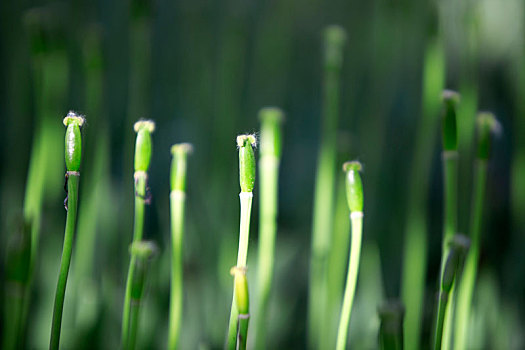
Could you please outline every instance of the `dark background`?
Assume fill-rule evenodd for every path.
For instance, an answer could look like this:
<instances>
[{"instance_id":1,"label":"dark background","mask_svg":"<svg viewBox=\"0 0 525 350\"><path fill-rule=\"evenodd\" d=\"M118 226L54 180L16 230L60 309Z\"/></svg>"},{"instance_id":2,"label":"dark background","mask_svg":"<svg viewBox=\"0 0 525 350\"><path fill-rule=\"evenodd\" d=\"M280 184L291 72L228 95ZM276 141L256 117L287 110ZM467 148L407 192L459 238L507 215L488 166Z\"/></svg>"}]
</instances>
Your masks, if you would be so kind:
<instances>
[{"instance_id":1,"label":"dark background","mask_svg":"<svg viewBox=\"0 0 525 350\"><path fill-rule=\"evenodd\" d=\"M238 174L235 136L259 130L258 109L270 105L280 106L286 113L280 183L280 204L276 259L276 274L268 341L270 348L304 348L306 340L306 312L314 181L320 137L322 90L322 31L328 24L340 24L347 32L341 83L340 153L362 162L365 191L364 260L356 302L364 311L353 316L350 337L361 337L362 344L375 344L377 325L375 310L378 301L399 297L407 196L418 180L409 178L417 127L421 114L423 56L429 36L439 31L446 51L446 87L460 91L466 85L477 97L477 109L494 111L503 127L490 160L480 267L488 297L480 302L478 335L492 349L498 338L510 336L518 349L522 341L525 282L525 173L519 170L525 166L525 73L524 26L525 4L519 0L447 1L332 1L306 0L82 1L58 2L6 0L0 3L0 174L2 243L7 239L13 219L22 210L30 156L38 128L46 119L58 141L49 146L47 170L41 172L45 183L41 240L27 335L28 348L45 348L48 342L52 305L63 236L63 118L70 109L86 115L80 206L90 193L94 204L85 225L96 237L89 308L97 321L81 333L73 325L76 289L74 269L68 287L62 331L64 348L117 348L119 340L121 311L132 230L134 121L144 117L156 121L150 179L153 204L147 209L145 235L161 247L148 286L138 343L145 348L165 348L169 297L169 148L175 142L192 142L195 151L189 159L187 225L185 240L185 301L182 348L221 348L226 331L231 295L229 268L235 262L238 234ZM440 140L436 137L428 189L429 256L424 340L427 344L440 257L442 202ZM459 230L468 231L472 158L468 151L461 154ZM256 272L258 202L256 186L249 256L252 273ZM461 122L460 136L474 128L468 121ZM78 244L73 253L72 270L80 253ZM368 331L357 331L365 323ZM98 159L100 172L93 170Z\"/></svg>"}]
</instances>

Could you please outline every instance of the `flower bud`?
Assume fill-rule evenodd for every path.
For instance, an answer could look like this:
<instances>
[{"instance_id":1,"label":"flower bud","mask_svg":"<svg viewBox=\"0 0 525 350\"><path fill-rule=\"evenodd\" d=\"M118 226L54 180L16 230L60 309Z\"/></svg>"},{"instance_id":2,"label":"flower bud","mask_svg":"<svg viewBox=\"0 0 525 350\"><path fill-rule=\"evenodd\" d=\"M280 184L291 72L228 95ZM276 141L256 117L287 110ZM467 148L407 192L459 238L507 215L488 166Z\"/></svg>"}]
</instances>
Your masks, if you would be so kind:
<instances>
[{"instance_id":1,"label":"flower bud","mask_svg":"<svg viewBox=\"0 0 525 350\"><path fill-rule=\"evenodd\" d=\"M450 243L450 248L448 256L445 263L442 280L442 290L448 293L452 288L454 282L462 268L463 263L469 248L470 244L470 239L466 236L459 234L455 234Z\"/></svg>"},{"instance_id":2,"label":"flower bud","mask_svg":"<svg viewBox=\"0 0 525 350\"><path fill-rule=\"evenodd\" d=\"M351 161L343 164L343 169L346 173L346 188L348 205L351 212L363 212L363 191L361 178L359 173L362 169L362 165L357 161Z\"/></svg>"},{"instance_id":3,"label":"flower bud","mask_svg":"<svg viewBox=\"0 0 525 350\"><path fill-rule=\"evenodd\" d=\"M239 135L237 138L237 144L239 148L239 168L240 182L241 192L252 192L254 187L256 170L255 167L255 158L253 148L256 144L256 139L254 135Z\"/></svg>"},{"instance_id":4,"label":"flower bud","mask_svg":"<svg viewBox=\"0 0 525 350\"><path fill-rule=\"evenodd\" d=\"M267 107L260 110L259 114L259 118L261 121L261 128L260 151L261 156L268 155L275 156L276 158L280 158L281 152L281 126L284 116L283 111L276 107Z\"/></svg>"},{"instance_id":5,"label":"flower bud","mask_svg":"<svg viewBox=\"0 0 525 350\"><path fill-rule=\"evenodd\" d=\"M185 191L186 187L186 179L187 157L188 154L191 153L193 148L191 144L187 143L180 143L172 146L171 151L173 157L171 165L171 174L170 179L171 187L171 191L177 190L181 191Z\"/></svg>"},{"instance_id":6,"label":"flower bud","mask_svg":"<svg viewBox=\"0 0 525 350\"><path fill-rule=\"evenodd\" d=\"M324 32L324 51L325 57L324 57L326 69L327 68L338 70L341 68L343 59L343 47L346 40L346 34L345 30L341 27L337 25L331 25L326 28Z\"/></svg>"},{"instance_id":7,"label":"flower bud","mask_svg":"<svg viewBox=\"0 0 525 350\"><path fill-rule=\"evenodd\" d=\"M151 158L152 148L151 133L153 133L155 129L155 123L150 120L140 120L134 124L134 129L137 134L135 149L135 155L134 168L135 172L140 171L147 172L150 162Z\"/></svg>"},{"instance_id":8,"label":"flower bud","mask_svg":"<svg viewBox=\"0 0 525 350\"><path fill-rule=\"evenodd\" d=\"M67 127L65 135L65 160L67 172L68 171L78 172L80 170L81 158L81 152L82 144L80 128L83 124L85 120L83 116L78 115L74 112L70 111L63 121L64 125Z\"/></svg>"},{"instance_id":9,"label":"flower bud","mask_svg":"<svg viewBox=\"0 0 525 350\"><path fill-rule=\"evenodd\" d=\"M486 160L489 158L491 149L491 137L493 133L497 135L501 131L501 127L499 123L493 114L489 112L479 112L477 119L478 145L477 154L478 159Z\"/></svg>"},{"instance_id":10,"label":"flower bud","mask_svg":"<svg viewBox=\"0 0 525 350\"><path fill-rule=\"evenodd\" d=\"M235 266L229 271L235 278L235 288L236 304L240 315L244 315L249 314L249 297L248 284L246 276L246 268L241 268Z\"/></svg>"},{"instance_id":11,"label":"flower bud","mask_svg":"<svg viewBox=\"0 0 525 350\"><path fill-rule=\"evenodd\" d=\"M141 300L144 288L144 285L150 260L155 255L157 251L157 247L153 242L145 241L138 241L132 243L130 247L130 253L134 259L132 260L134 265L135 273L133 274L133 278L131 282L131 296L132 300Z\"/></svg>"}]
</instances>

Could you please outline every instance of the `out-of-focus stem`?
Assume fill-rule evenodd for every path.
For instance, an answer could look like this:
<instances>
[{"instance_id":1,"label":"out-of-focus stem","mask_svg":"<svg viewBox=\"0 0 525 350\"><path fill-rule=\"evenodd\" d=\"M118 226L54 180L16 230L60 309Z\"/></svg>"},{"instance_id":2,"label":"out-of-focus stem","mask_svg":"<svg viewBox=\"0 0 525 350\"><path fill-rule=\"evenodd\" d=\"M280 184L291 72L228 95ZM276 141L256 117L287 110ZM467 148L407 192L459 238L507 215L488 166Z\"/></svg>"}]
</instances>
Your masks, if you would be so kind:
<instances>
[{"instance_id":1,"label":"out-of-focus stem","mask_svg":"<svg viewBox=\"0 0 525 350\"><path fill-rule=\"evenodd\" d=\"M423 305L425 290L425 275L427 263L427 246L426 207L432 152L434 146L440 106L438 95L443 90L445 70L445 60L443 46L439 37L435 37L429 43L426 49L423 76L423 90L422 113L417 132L410 178L412 182L409 191L408 211L405 232L405 238L402 280L402 298L406 306L404 337L407 350L419 350Z\"/></svg>"},{"instance_id":2,"label":"out-of-focus stem","mask_svg":"<svg viewBox=\"0 0 525 350\"><path fill-rule=\"evenodd\" d=\"M265 108L260 112L261 126L260 158L259 162L260 182L260 220L258 262L258 273L259 305L256 320L256 349L266 349L266 326L268 310L268 304L273 280L274 262L275 239L277 228L278 198L278 182L281 147L281 132L282 112L276 108Z\"/></svg>"},{"instance_id":3,"label":"out-of-focus stem","mask_svg":"<svg viewBox=\"0 0 525 350\"><path fill-rule=\"evenodd\" d=\"M169 332L168 339L168 349L172 350L177 348L180 333L183 304L183 243L186 184L187 155L191 150L191 145L187 144L177 144L172 147L173 158L171 168L171 187L170 198L171 220L171 271L170 294Z\"/></svg>"},{"instance_id":4,"label":"out-of-focus stem","mask_svg":"<svg viewBox=\"0 0 525 350\"><path fill-rule=\"evenodd\" d=\"M324 46L323 110L321 143L318 156L314 200L311 249L308 312L308 347L312 349L320 347L326 301L326 264L332 233L332 227L336 161L337 156L336 147L340 92L340 75L342 63L342 52L346 34L340 26L330 26L325 31Z\"/></svg>"}]
</instances>

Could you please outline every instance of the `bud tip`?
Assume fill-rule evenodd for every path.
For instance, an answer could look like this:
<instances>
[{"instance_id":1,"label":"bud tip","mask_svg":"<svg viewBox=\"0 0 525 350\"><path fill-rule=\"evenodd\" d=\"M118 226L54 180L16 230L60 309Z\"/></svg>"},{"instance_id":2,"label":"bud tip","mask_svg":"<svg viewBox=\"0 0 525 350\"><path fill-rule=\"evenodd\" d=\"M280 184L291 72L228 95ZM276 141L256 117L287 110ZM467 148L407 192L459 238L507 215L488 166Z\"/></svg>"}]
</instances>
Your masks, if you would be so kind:
<instances>
[{"instance_id":1,"label":"bud tip","mask_svg":"<svg viewBox=\"0 0 525 350\"><path fill-rule=\"evenodd\" d=\"M250 143L252 147L256 147L257 142L255 134L246 134L242 135L238 135L236 139L237 146L240 148L240 147L244 147L246 144L246 142Z\"/></svg>"},{"instance_id":2,"label":"bud tip","mask_svg":"<svg viewBox=\"0 0 525 350\"><path fill-rule=\"evenodd\" d=\"M63 123L65 127L69 126L72 122L77 123L79 127L82 127L85 121L85 117L83 115L77 114L77 113L73 111L69 111L65 118L64 116Z\"/></svg>"},{"instance_id":3,"label":"bud tip","mask_svg":"<svg viewBox=\"0 0 525 350\"><path fill-rule=\"evenodd\" d=\"M142 129L144 129L150 132L151 133L153 133L155 129L155 122L151 120L149 120L141 119L134 124L134 128L135 132L139 132Z\"/></svg>"}]
</instances>

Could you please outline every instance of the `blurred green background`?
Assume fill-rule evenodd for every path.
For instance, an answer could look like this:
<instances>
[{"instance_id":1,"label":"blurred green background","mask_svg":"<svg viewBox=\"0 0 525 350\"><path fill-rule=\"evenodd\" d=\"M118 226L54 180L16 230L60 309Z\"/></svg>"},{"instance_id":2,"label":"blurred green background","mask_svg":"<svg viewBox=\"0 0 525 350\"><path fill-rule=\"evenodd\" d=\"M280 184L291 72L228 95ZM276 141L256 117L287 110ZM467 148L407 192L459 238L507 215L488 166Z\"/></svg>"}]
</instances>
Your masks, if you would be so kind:
<instances>
[{"instance_id":1,"label":"blurred green background","mask_svg":"<svg viewBox=\"0 0 525 350\"><path fill-rule=\"evenodd\" d=\"M134 121L143 117L155 120L154 147L149 183L153 200L146 212L145 238L156 241L161 250L148 283L139 338L141 348L166 348L169 295L169 184L170 145L177 142L192 142L195 151L189 159L184 268L185 293L181 349L221 349L226 335L232 289L229 269L236 261L239 215L236 134L259 130L258 109L272 104L286 112L280 184L275 284L270 304L268 343L270 349L305 349L309 266L314 180L320 137L322 90L322 29L329 24L340 24L347 32L341 83L341 104L339 148L340 160L357 159L364 163L365 210L363 258L349 337L358 349L376 348L378 321L375 307L384 300L400 297L402 262L408 194L422 179L409 177L422 108L424 56L428 43L438 37L445 53L445 87L460 91L469 109L460 116L460 182L459 229L464 233L469 225L474 117L475 110L491 110L504 126L490 160L478 286L475 297L475 347L494 349L522 348L525 304L525 6L524 0L433 1L209 0L178 1L116 0L54 2L5 0L0 3L0 192L1 262L5 266L5 244L23 210L31 151L44 154L36 173L43 183L41 235L25 341L27 348L47 348L65 219L62 119L70 109L86 115L78 227L66 297L62 335L62 348L118 348L120 333L120 321L133 223L133 179ZM427 155L431 166L426 209L429 243L423 333L424 348L429 343L441 249L442 196L439 127L435 128L433 152ZM256 185L249 258L249 279L255 280L257 240L258 202ZM41 130L52 136L43 141L37 138ZM10 290L2 288L3 298Z\"/></svg>"}]
</instances>

